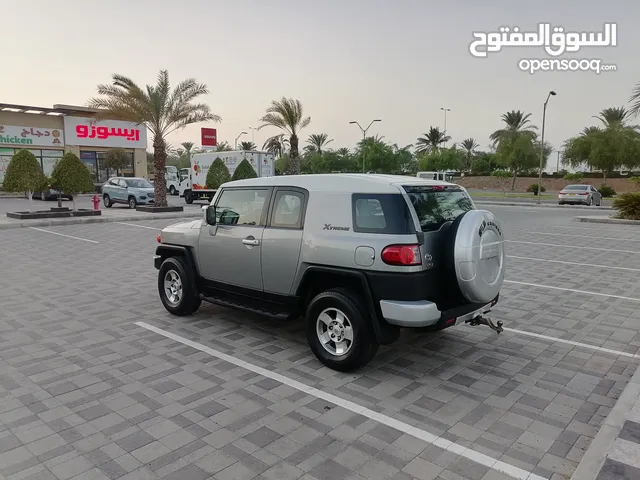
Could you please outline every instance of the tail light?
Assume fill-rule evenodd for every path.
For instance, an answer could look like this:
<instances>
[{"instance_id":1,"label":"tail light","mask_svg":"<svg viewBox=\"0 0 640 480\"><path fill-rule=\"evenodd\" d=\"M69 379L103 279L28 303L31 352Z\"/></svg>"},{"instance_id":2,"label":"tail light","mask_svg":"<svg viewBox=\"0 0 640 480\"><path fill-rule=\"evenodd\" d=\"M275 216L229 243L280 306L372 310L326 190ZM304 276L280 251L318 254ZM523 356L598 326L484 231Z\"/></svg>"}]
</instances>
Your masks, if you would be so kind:
<instances>
[{"instance_id":1,"label":"tail light","mask_svg":"<svg viewBox=\"0 0 640 480\"><path fill-rule=\"evenodd\" d=\"M383 262L390 265L407 266L422 265L419 245L391 245L384 248L381 255Z\"/></svg>"},{"instance_id":2,"label":"tail light","mask_svg":"<svg viewBox=\"0 0 640 480\"><path fill-rule=\"evenodd\" d=\"M156 239L157 239L157 243L161 243L161 235L158 235Z\"/></svg>"}]
</instances>

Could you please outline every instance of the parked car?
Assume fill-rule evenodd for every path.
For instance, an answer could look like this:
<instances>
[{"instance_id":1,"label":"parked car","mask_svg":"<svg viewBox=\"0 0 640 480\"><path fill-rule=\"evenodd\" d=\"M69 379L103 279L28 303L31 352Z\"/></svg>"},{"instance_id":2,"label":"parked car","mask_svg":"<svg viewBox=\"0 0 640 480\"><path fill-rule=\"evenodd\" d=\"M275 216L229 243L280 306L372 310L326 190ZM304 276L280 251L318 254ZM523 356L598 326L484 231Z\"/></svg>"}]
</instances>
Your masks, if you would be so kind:
<instances>
[{"instance_id":1,"label":"parked car","mask_svg":"<svg viewBox=\"0 0 640 480\"><path fill-rule=\"evenodd\" d=\"M505 258L503 230L498 219L490 212L477 209L464 187L441 181L389 175L326 174L265 177L227 182L220 187L210 205L204 206L204 219L166 226L158 237L154 266L158 271L157 285L161 301L168 312L182 317L197 312L202 300L279 319L304 318L307 341L316 358L329 368L344 371L364 366L375 356L379 345L389 345L399 338L400 328L439 330L463 323L488 326L500 334L503 324L485 316L497 302L504 278Z\"/></svg>"},{"instance_id":2,"label":"parked car","mask_svg":"<svg viewBox=\"0 0 640 480\"><path fill-rule=\"evenodd\" d=\"M143 178L131 177L111 177L102 187L102 196L105 207L110 208L116 203L126 204L133 209L138 205L150 204L154 204L154 186L147 180Z\"/></svg>"},{"instance_id":3,"label":"parked car","mask_svg":"<svg viewBox=\"0 0 640 480\"><path fill-rule=\"evenodd\" d=\"M38 198L44 201L50 200L58 198L59 191L54 189L49 189L39 192L33 192L33 198ZM65 199L72 200L74 196L66 194L62 194L60 198Z\"/></svg>"},{"instance_id":4,"label":"parked car","mask_svg":"<svg viewBox=\"0 0 640 480\"><path fill-rule=\"evenodd\" d=\"M602 196L595 187L588 185L567 185L558 194L558 205L571 204L592 205L601 206L602 202Z\"/></svg>"}]
</instances>

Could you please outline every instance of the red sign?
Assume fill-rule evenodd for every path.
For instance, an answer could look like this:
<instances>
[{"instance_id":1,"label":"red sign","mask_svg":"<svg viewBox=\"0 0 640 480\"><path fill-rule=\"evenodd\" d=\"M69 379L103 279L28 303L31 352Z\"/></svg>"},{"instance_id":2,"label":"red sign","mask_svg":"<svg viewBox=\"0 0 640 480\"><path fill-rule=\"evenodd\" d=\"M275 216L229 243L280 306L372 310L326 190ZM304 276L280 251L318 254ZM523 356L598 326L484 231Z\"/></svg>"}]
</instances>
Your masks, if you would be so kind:
<instances>
[{"instance_id":1,"label":"red sign","mask_svg":"<svg viewBox=\"0 0 640 480\"><path fill-rule=\"evenodd\" d=\"M140 130L136 129L109 128L105 126L91 126L90 131L88 125L76 125L76 133L78 138L93 138L106 139L110 137L124 137L130 141L140 141Z\"/></svg>"},{"instance_id":2,"label":"red sign","mask_svg":"<svg viewBox=\"0 0 640 480\"><path fill-rule=\"evenodd\" d=\"M213 147L217 146L217 130L210 128L201 128L201 146L209 146Z\"/></svg>"}]
</instances>

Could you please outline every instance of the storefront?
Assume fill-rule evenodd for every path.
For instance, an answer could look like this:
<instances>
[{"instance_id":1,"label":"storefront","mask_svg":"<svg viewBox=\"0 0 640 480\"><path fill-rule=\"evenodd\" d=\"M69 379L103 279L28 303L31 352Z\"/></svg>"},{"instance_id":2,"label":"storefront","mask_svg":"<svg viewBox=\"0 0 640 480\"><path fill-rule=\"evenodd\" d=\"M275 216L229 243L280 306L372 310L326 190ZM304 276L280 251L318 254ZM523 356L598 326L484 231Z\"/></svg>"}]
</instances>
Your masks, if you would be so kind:
<instances>
[{"instance_id":1,"label":"storefront","mask_svg":"<svg viewBox=\"0 0 640 480\"><path fill-rule=\"evenodd\" d=\"M102 185L109 177L114 175L148 177L146 156L147 142L146 128L132 123L113 120L95 121L93 110L83 107L56 105L52 108L33 107L8 104L0 104L0 186L3 182L5 171L14 153L20 149L26 149L32 152L40 163L45 174L50 175L56 162L68 151L77 155L89 169L97 186ZM115 148L123 150L129 161L126 166L117 172L107 167L107 153Z\"/></svg>"}]
</instances>

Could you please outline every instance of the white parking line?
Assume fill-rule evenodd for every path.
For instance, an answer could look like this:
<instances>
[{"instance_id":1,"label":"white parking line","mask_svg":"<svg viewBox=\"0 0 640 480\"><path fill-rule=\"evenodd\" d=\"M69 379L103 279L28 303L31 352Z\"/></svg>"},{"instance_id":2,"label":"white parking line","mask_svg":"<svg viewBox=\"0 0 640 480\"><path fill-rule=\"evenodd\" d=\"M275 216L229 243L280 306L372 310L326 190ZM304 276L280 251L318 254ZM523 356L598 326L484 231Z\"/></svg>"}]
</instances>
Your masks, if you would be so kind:
<instances>
[{"instance_id":1,"label":"white parking line","mask_svg":"<svg viewBox=\"0 0 640 480\"><path fill-rule=\"evenodd\" d=\"M600 240L623 241L636 242L640 242L640 239L625 239L618 237L600 237L588 235L569 234L559 233L535 232L528 231L530 232L522 232L525 234L545 235L558 236L575 237L580 238L584 238L589 240L594 239Z\"/></svg>"},{"instance_id":2,"label":"white parking line","mask_svg":"<svg viewBox=\"0 0 640 480\"><path fill-rule=\"evenodd\" d=\"M569 244L561 245L563 244L552 244L535 242L508 240L504 242L536 245L546 246L567 248L580 249L585 249L602 251L622 253L640 254L638 251L620 250L605 248L592 247L584 246L576 246Z\"/></svg>"},{"instance_id":3,"label":"white parking line","mask_svg":"<svg viewBox=\"0 0 640 480\"><path fill-rule=\"evenodd\" d=\"M393 428L401 432L412 436L485 466L520 480L548 480L531 472L506 463L433 434L388 416L369 409L353 402L304 384L288 377L218 351L204 345L143 322L135 322L136 325L232 364L276 381L307 394L327 401L358 414Z\"/></svg>"},{"instance_id":4,"label":"white parking line","mask_svg":"<svg viewBox=\"0 0 640 480\"><path fill-rule=\"evenodd\" d=\"M100 243L100 242L93 240L73 236L60 233L48 230L35 227L28 227L31 229L38 231L52 234L64 237L73 239L92 243L96 244Z\"/></svg>"},{"instance_id":5,"label":"white parking line","mask_svg":"<svg viewBox=\"0 0 640 480\"><path fill-rule=\"evenodd\" d=\"M507 255L507 258L512 258L525 260L529 260L541 262L564 264L578 266L585 266L590 267L612 269L629 271L640 272L640 268L621 267L615 266L593 264L585 263L581 263L566 261L555 260L545 259L530 257L526 257L511 255Z\"/></svg>"},{"instance_id":6,"label":"white parking line","mask_svg":"<svg viewBox=\"0 0 640 480\"><path fill-rule=\"evenodd\" d=\"M139 228L143 228L148 229L157 230L161 231L162 229L160 228L147 226L134 224L125 222L112 222L114 223L122 225L126 225Z\"/></svg>"},{"instance_id":7,"label":"white parking line","mask_svg":"<svg viewBox=\"0 0 640 480\"><path fill-rule=\"evenodd\" d=\"M566 291L590 295L608 297L640 302L640 298L629 297L616 295L593 292L581 290L560 287L550 286L532 283L525 282L504 280L505 283L510 283L542 288Z\"/></svg>"},{"instance_id":8,"label":"white parking line","mask_svg":"<svg viewBox=\"0 0 640 480\"><path fill-rule=\"evenodd\" d=\"M504 327L504 331L509 331L514 333L538 338L555 342L563 343L576 346L617 355L632 358L636 358L640 359L640 355L615 350L597 346L549 336L521 330Z\"/></svg>"}]
</instances>

